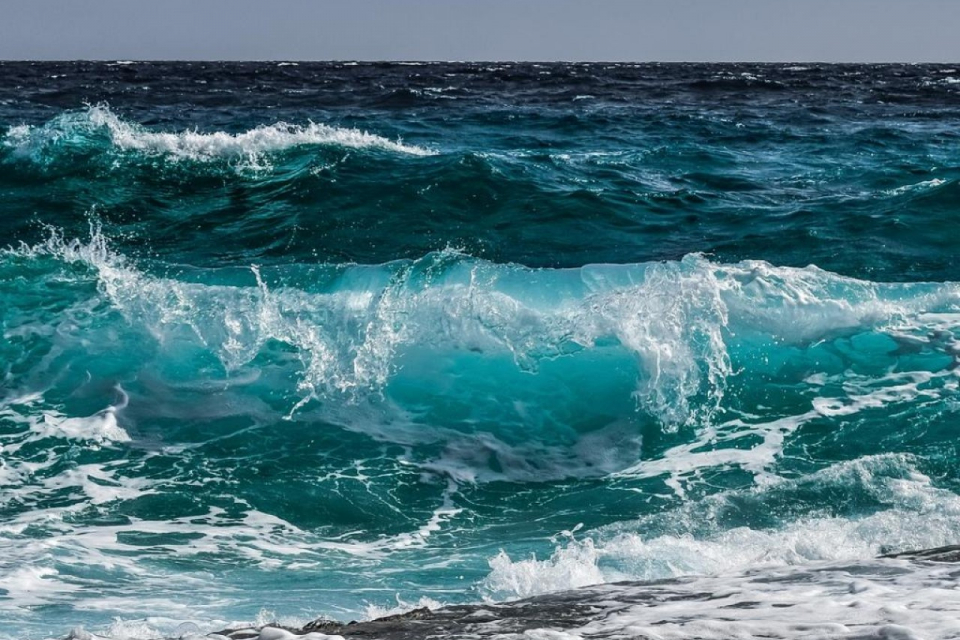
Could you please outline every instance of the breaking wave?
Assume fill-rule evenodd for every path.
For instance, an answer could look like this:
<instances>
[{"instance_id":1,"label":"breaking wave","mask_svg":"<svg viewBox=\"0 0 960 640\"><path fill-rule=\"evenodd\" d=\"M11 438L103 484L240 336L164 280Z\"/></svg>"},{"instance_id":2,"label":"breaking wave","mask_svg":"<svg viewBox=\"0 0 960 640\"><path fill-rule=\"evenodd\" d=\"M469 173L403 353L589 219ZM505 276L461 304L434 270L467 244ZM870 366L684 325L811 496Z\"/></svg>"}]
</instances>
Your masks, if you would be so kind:
<instances>
[{"instance_id":1,"label":"breaking wave","mask_svg":"<svg viewBox=\"0 0 960 640\"><path fill-rule=\"evenodd\" d=\"M170 132L156 131L120 118L107 105L97 104L78 111L67 112L40 126L22 125L11 127L3 137L3 144L15 157L28 159L40 163L48 163L65 154L90 153L98 149L160 157L173 161L209 162L219 160L231 161L252 168L268 166L269 156L294 148L308 146L328 146L352 149L367 149L419 156L432 155L433 151L356 129L342 128L313 122L303 125L280 123L260 126L240 133L190 131Z\"/></svg>"},{"instance_id":2,"label":"breaking wave","mask_svg":"<svg viewBox=\"0 0 960 640\"><path fill-rule=\"evenodd\" d=\"M803 362L807 352L832 344L834 363L825 358L805 372L808 379L842 373L853 363L880 372L913 354L926 354L929 371L952 370L960 357L960 346L954 333L960 324L960 286L952 283L875 283L840 276L815 268L785 268L754 260L722 265L696 254L677 262L587 266L575 269L538 269L491 263L450 250L381 265L324 265L183 272L179 277L151 275L111 249L109 241L96 227L88 241L70 240L54 229L47 242L6 252L5 260L50 258L86 268L109 303L162 343L183 330L217 357L226 371L235 371L256 359L274 342L292 347L303 365L299 385L306 400L353 399L382 392L396 378L430 358L436 375L445 366L493 366L502 372L516 371L533 380L547 362L559 376L585 366L604 376L604 369L630 368L636 382L631 392L637 408L654 416L668 428L708 421L733 379L774 372L793 357ZM822 402L820 413L842 412L845 406Z\"/></svg>"}]
</instances>

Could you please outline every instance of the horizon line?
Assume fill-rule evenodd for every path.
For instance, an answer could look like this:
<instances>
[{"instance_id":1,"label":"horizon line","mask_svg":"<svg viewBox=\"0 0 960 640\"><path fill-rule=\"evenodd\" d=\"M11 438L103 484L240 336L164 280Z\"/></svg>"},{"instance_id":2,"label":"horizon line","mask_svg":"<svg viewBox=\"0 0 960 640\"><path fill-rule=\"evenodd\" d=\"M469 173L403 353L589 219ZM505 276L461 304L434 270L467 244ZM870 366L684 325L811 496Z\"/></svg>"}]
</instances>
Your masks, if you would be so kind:
<instances>
[{"instance_id":1,"label":"horizon line","mask_svg":"<svg viewBox=\"0 0 960 640\"><path fill-rule=\"evenodd\" d=\"M960 65L960 60L952 61L933 61L874 60L866 61L846 60L842 61L808 60L602 60L598 60L486 59L459 60L421 59L319 59L269 58L251 59L231 58L14 58L2 58L0 63L107 63L122 64L181 63L271 63L318 64L390 64L405 65L454 64L618 64L659 65L693 64L704 65L732 65L743 64L780 65L784 64L829 66L854 65Z\"/></svg>"}]
</instances>

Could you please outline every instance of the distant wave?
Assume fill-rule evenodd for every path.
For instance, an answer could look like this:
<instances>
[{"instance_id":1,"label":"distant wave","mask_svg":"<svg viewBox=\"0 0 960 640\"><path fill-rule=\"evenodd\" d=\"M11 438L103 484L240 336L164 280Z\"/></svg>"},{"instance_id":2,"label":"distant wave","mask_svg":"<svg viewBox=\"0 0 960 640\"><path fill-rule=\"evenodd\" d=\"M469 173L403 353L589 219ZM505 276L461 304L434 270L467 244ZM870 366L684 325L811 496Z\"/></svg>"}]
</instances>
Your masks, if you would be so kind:
<instances>
[{"instance_id":1,"label":"distant wave","mask_svg":"<svg viewBox=\"0 0 960 640\"><path fill-rule=\"evenodd\" d=\"M356 149L372 149L417 156L431 155L436 153L428 149L391 140L369 132L314 123L299 125L282 122L261 126L236 134L219 131L207 133L194 130L175 132L155 131L120 118L107 105L98 104L79 111L67 112L39 126L21 125L9 128L2 142L15 156L42 162L63 148L89 152L90 147L104 140L115 150L163 157L173 160L188 160L200 162L223 160L243 162L255 166L262 164L267 156L301 146L332 146Z\"/></svg>"}]
</instances>

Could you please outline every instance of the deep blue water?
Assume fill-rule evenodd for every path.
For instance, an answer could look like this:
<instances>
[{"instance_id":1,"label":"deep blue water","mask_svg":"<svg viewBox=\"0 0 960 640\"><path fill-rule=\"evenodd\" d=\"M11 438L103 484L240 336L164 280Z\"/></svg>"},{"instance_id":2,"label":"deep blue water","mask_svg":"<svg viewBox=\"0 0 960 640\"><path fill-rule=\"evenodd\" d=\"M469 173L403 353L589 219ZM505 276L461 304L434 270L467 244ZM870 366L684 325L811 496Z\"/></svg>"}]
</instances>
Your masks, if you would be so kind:
<instances>
[{"instance_id":1,"label":"deep blue water","mask_svg":"<svg viewBox=\"0 0 960 640\"><path fill-rule=\"evenodd\" d=\"M120 637L168 633L186 620L208 629L230 620L352 618L419 604L502 600L597 582L739 572L760 567L870 558L880 552L953 543L960 539L957 431L960 348L960 70L946 66L441 64L0 63L0 268L0 637L59 637L75 626Z\"/></svg>"}]
</instances>

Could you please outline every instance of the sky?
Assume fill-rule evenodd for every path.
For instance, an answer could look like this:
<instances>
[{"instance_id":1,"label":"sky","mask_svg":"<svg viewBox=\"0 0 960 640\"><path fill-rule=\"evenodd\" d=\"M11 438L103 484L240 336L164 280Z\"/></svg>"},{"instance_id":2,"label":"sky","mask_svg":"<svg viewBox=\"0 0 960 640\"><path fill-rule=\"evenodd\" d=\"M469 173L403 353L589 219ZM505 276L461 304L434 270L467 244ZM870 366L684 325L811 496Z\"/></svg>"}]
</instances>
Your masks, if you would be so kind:
<instances>
[{"instance_id":1,"label":"sky","mask_svg":"<svg viewBox=\"0 0 960 640\"><path fill-rule=\"evenodd\" d=\"M839 61L960 62L960 0L328 0L0 0L0 59L415 60L595 60L618 61Z\"/></svg>"}]
</instances>

